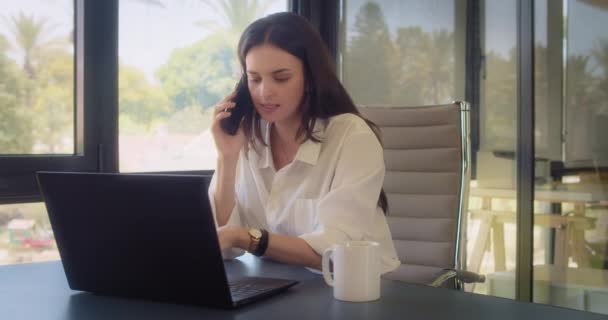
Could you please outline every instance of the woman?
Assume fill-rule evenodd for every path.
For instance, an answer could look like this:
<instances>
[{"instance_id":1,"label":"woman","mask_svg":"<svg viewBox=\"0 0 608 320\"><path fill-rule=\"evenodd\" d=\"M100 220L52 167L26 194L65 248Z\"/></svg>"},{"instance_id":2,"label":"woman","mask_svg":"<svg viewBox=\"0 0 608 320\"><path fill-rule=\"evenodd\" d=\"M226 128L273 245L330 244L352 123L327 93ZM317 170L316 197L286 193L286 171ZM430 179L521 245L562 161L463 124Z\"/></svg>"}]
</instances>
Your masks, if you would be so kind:
<instances>
[{"instance_id":1,"label":"woman","mask_svg":"<svg viewBox=\"0 0 608 320\"><path fill-rule=\"evenodd\" d=\"M349 240L372 240L381 243L383 272L394 270L399 264L384 214L387 208L386 197L381 189L385 171L382 148L373 126L359 115L357 109L334 73L330 57L319 35L305 19L292 13L277 13L255 21L245 30L239 42L238 53L254 108L250 116L245 117L236 135L225 134L220 125L221 120L230 116L231 109L235 106L233 93L215 106L215 117L211 128L218 152L217 168L209 188L209 195L218 227L218 236L224 255L238 254L240 249L283 262L320 269L322 252L333 244Z\"/></svg>"}]
</instances>

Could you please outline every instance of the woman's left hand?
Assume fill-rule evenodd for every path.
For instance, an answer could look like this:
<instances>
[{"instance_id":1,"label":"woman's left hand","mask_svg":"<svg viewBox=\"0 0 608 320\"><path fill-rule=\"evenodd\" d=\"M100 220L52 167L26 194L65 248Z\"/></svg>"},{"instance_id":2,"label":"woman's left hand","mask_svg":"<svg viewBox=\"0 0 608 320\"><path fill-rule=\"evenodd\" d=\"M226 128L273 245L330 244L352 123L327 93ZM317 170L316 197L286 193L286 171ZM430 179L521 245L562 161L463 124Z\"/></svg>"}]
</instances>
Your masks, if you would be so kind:
<instances>
[{"instance_id":1,"label":"woman's left hand","mask_svg":"<svg viewBox=\"0 0 608 320\"><path fill-rule=\"evenodd\" d=\"M224 250L237 247L246 250L247 248L245 244L248 242L249 238L247 230L241 227L235 226L222 226L217 229L218 238L221 250L224 251Z\"/></svg>"}]
</instances>

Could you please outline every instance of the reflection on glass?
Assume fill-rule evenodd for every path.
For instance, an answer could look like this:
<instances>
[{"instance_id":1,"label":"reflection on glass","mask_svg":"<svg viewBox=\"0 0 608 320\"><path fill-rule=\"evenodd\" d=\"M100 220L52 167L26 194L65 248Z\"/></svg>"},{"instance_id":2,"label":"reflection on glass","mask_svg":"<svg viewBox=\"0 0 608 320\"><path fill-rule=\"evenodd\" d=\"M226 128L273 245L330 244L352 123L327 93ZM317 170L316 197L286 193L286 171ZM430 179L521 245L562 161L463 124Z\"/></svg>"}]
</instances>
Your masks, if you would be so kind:
<instances>
[{"instance_id":1,"label":"reflection on glass","mask_svg":"<svg viewBox=\"0 0 608 320\"><path fill-rule=\"evenodd\" d=\"M481 74L480 114L480 148L476 155L476 180L472 182L470 192L468 238L468 269L487 275L486 283L470 286L466 289L479 293L511 298L515 298L516 234L516 147L517 109L516 15L516 3L511 1L488 0L482 2L481 15L482 45L484 64Z\"/></svg>"},{"instance_id":2,"label":"reflection on glass","mask_svg":"<svg viewBox=\"0 0 608 320\"><path fill-rule=\"evenodd\" d=\"M552 101L546 114L540 114L537 108L536 129L543 128L543 121L551 128L559 128L565 138L554 136L549 129L548 146L560 144L558 152L537 149L536 158L549 160L549 167L545 172L547 178L537 182L535 191L534 276L534 301L576 309L608 314L608 175L606 171L608 163L608 145L605 138L608 134L608 5L605 1L567 0L563 2L545 1L544 7L537 7L536 20L546 25L547 34L543 35L537 32L536 37L546 37L546 46L537 48L536 68L546 72L545 82L536 79L536 91L546 92L546 101ZM537 133L537 143L543 137ZM556 56L562 59L550 60Z\"/></svg>"},{"instance_id":3,"label":"reflection on glass","mask_svg":"<svg viewBox=\"0 0 608 320\"><path fill-rule=\"evenodd\" d=\"M460 1L425 1L399 0L371 1L355 0L344 2L343 13L344 17L340 51L342 55L341 67L342 81L356 104L365 105L387 104L392 105L419 105L444 103L463 99L465 87L460 85L464 79L464 74L457 73L457 65L464 64L464 59L455 46L455 37L462 36L455 33L455 4L461 5Z\"/></svg>"},{"instance_id":4,"label":"reflection on glass","mask_svg":"<svg viewBox=\"0 0 608 320\"><path fill-rule=\"evenodd\" d=\"M44 203L34 203L31 204L0 205L0 265L59 260L59 256Z\"/></svg>"},{"instance_id":5,"label":"reflection on glass","mask_svg":"<svg viewBox=\"0 0 608 320\"><path fill-rule=\"evenodd\" d=\"M236 54L236 46L241 33L249 23L262 16L287 9L287 0L249 1L143 1L119 1L119 133L120 170L124 172L143 171L204 170L216 168L215 148L208 128L211 121L211 106L232 91L240 75L240 69Z\"/></svg>"},{"instance_id":6,"label":"reflection on glass","mask_svg":"<svg viewBox=\"0 0 608 320\"><path fill-rule=\"evenodd\" d=\"M65 0L51 2L42 0L24 0L20 1L0 0L0 86L0 154L69 154L74 152L73 117L74 84L73 1Z\"/></svg>"}]
</instances>

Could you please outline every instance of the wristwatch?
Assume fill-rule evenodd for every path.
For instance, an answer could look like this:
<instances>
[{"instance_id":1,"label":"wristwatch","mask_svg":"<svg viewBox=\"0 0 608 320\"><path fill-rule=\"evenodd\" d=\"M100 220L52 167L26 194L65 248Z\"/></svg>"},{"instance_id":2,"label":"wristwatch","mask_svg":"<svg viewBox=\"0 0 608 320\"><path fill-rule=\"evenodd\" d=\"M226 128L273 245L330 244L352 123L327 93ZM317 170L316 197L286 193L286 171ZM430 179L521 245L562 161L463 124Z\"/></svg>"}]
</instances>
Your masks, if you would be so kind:
<instances>
[{"instance_id":1,"label":"wristwatch","mask_svg":"<svg viewBox=\"0 0 608 320\"><path fill-rule=\"evenodd\" d=\"M250 228L248 232L250 239L250 241L249 246L247 251L253 254L255 254L257 248L258 248L260 241L262 237L262 231L259 229L254 228Z\"/></svg>"},{"instance_id":2,"label":"wristwatch","mask_svg":"<svg viewBox=\"0 0 608 320\"><path fill-rule=\"evenodd\" d=\"M250 239L250 243L247 251L256 256L263 256L268 248L269 238L269 233L264 229L259 229L251 228L248 232Z\"/></svg>"}]
</instances>

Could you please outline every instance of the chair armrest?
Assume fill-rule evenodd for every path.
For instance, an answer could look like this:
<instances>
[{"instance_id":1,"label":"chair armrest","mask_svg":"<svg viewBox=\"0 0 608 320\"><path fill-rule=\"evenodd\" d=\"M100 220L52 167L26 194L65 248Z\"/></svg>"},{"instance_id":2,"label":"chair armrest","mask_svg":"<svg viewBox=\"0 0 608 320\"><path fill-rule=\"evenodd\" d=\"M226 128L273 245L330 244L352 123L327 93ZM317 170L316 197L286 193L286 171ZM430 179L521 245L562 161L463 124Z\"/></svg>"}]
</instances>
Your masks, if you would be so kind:
<instances>
[{"instance_id":1,"label":"chair armrest","mask_svg":"<svg viewBox=\"0 0 608 320\"><path fill-rule=\"evenodd\" d=\"M457 282L462 283L481 283L485 282L485 275L478 274L470 271L451 269L443 269L438 275L435 279L429 286L435 287L439 287L443 285L447 281L451 279L455 278Z\"/></svg>"}]
</instances>

